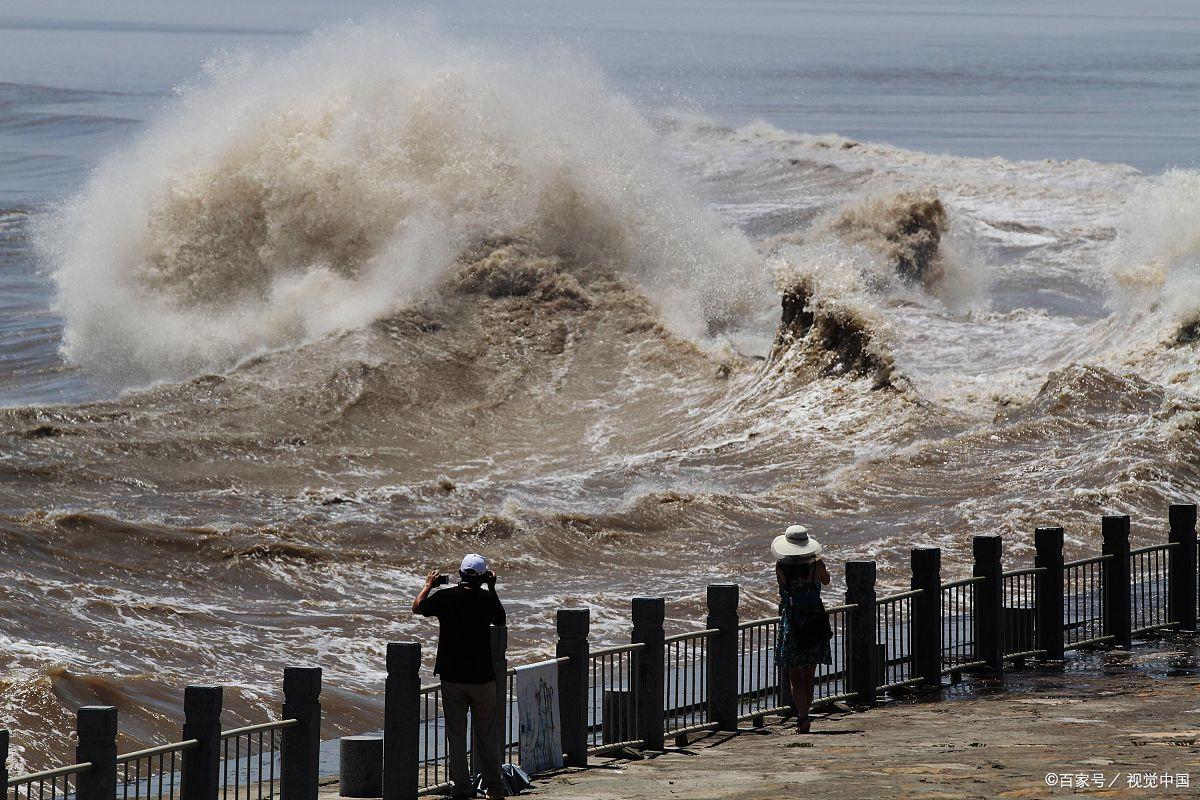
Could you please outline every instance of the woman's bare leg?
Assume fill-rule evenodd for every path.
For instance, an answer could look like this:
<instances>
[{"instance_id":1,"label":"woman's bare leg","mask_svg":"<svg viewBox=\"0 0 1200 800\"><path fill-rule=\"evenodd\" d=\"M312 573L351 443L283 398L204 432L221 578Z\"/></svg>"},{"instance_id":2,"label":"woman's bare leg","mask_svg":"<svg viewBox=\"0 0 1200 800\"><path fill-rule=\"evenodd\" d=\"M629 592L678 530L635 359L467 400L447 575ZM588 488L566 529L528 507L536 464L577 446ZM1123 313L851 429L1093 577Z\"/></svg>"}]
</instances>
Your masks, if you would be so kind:
<instances>
[{"instance_id":1,"label":"woman's bare leg","mask_svg":"<svg viewBox=\"0 0 1200 800\"><path fill-rule=\"evenodd\" d=\"M802 672L803 668L799 666L788 666L787 672L792 701L792 705L798 720L803 720L807 713L806 709L802 710L801 706L804 696L802 682Z\"/></svg>"},{"instance_id":2,"label":"woman's bare leg","mask_svg":"<svg viewBox=\"0 0 1200 800\"><path fill-rule=\"evenodd\" d=\"M805 665L798 670L801 672L801 696L803 704L802 710L798 710L798 714L800 718L802 726L806 731L810 721L809 714L812 704L815 685L815 677L816 665Z\"/></svg>"}]
</instances>

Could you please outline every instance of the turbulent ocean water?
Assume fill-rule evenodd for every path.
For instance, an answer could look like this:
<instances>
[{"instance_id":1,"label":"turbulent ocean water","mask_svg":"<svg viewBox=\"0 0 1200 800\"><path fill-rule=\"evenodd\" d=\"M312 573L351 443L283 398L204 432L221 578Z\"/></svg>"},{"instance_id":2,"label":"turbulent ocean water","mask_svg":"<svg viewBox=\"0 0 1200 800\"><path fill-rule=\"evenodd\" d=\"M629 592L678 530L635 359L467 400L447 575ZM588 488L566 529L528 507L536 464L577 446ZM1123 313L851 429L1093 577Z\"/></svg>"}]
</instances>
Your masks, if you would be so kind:
<instances>
[{"instance_id":1,"label":"turbulent ocean water","mask_svg":"<svg viewBox=\"0 0 1200 800\"><path fill-rule=\"evenodd\" d=\"M1035 525L1064 524L1072 553L1095 550L1101 513L1131 513L1137 542L1161 539L1168 503L1195 501L1200 478L1200 174L1192 169L1200 120L1200 16L1188 3L1096 4L1084 15L1068 3L732 4L453 6L438 16L309 2L206 6L120 2L100 13L78 3L24 4L0 12L0 648L0 716L22 765L44 766L68 750L73 708L88 701L118 704L127 745L174 736L185 683L224 682L232 717L257 721L275 707L281 667L302 662L325 667L327 733L379 728L384 643L434 634L406 610L427 568L449 568L468 550L488 554L500 574L515 661L550 650L556 607L591 606L595 643L624 639L631 595L664 593L674 629L699 624L705 583L739 581L746 615L768 614L774 602L766 546L783 525L802 520L827 547L837 586L844 559L878 558L887 586L905 583L909 546L940 544L949 577L966 573L973 533L1002 533L1011 563L1028 562Z\"/></svg>"}]
</instances>

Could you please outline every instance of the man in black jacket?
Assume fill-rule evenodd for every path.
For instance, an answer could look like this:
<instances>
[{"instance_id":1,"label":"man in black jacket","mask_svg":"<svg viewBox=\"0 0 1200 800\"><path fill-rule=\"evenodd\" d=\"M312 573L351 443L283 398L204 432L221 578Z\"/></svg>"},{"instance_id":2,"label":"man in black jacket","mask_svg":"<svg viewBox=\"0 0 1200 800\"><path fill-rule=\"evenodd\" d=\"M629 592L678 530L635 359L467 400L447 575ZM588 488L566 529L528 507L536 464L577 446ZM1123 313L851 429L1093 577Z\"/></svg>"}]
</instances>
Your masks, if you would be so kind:
<instances>
[{"instance_id":1,"label":"man in black jacket","mask_svg":"<svg viewBox=\"0 0 1200 800\"><path fill-rule=\"evenodd\" d=\"M433 588L447 579L438 572L429 572L423 588L413 603L413 613L439 619L439 638L434 672L440 677L442 702L445 717L450 776L454 785L453 798L474 797L467 757L467 716L470 709L477 750L476 756L489 798L503 798L505 794L500 767L500 748L498 732L498 706L489 627L506 625L506 614L495 590L496 576L482 556L470 553L461 562L458 585L432 592Z\"/></svg>"}]
</instances>

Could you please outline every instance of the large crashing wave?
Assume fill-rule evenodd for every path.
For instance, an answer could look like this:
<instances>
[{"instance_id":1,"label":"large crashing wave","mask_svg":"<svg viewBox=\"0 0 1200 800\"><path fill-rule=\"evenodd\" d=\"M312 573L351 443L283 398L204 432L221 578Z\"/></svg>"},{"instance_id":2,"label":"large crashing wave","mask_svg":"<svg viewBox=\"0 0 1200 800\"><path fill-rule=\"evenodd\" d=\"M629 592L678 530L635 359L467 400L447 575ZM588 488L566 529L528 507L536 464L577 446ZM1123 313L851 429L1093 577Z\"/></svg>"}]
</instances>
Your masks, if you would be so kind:
<instances>
[{"instance_id":1,"label":"large crashing wave","mask_svg":"<svg viewBox=\"0 0 1200 800\"><path fill-rule=\"evenodd\" d=\"M188 88L130 149L104 162L82 192L42 222L38 245L57 285L57 304L66 321L64 356L120 383L176 377L230 365L246 355L366 323L431 288L471 243L496 233L522 235L546 250L581 259L602 261L635 279L659 305L665 323L687 337L728 326L769 297L770 279L746 237L729 230L669 171L654 133L628 101L609 90L596 70L579 66L578 56L554 48L513 58L455 45L427 30L345 28L318 35L287 56L267 60L243 54L211 64L201 84Z\"/></svg>"},{"instance_id":2,"label":"large crashing wave","mask_svg":"<svg viewBox=\"0 0 1200 800\"><path fill-rule=\"evenodd\" d=\"M1175 169L1147 181L1126 199L1123 217L1119 222L1109 269L1112 285L1111 305L1124 312L1150 312L1180 340L1191 340L1200 335L1200 171Z\"/></svg>"}]
</instances>

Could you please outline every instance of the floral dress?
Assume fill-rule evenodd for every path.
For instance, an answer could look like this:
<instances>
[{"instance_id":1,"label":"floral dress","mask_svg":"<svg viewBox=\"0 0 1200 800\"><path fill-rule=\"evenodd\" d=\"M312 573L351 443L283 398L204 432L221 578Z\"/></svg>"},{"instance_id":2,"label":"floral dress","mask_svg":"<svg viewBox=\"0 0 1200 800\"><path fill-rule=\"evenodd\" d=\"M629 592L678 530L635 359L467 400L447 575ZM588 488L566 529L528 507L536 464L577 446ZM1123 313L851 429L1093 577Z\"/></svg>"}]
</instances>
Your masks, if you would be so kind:
<instances>
[{"instance_id":1,"label":"floral dress","mask_svg":"<svg viewBox=\"0 0 1200 800\"><path fill-rule=\"evenodd\" d=\"M832 663L830 642L821 635L816 638L802 637L798 633L806 627L812 627L810 621L813 617L823 617L826 613L821 597L821 584L815 580L793 579L787 581L780 587L779 624L775 653L775 664L781 668Z\"/></svg>"}]
</instances>

